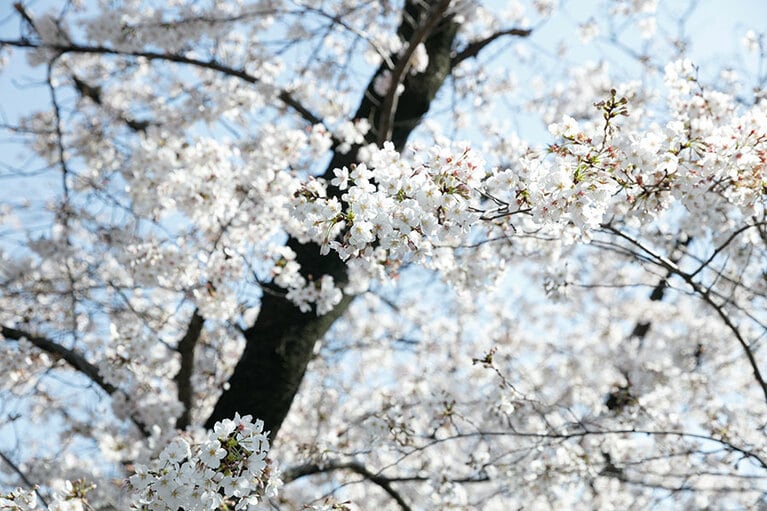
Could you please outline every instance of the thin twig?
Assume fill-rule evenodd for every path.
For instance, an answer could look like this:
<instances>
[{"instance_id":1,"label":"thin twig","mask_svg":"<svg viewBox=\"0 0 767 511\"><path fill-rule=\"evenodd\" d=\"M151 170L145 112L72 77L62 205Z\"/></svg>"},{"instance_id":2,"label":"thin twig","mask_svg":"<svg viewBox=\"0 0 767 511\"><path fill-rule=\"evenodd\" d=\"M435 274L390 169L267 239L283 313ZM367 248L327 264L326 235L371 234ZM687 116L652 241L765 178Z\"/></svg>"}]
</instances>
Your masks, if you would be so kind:
<instances>
[{"instance_id":1,"label":"thin twig","mask_svg":"<svg viewBox=\"0 0 767 511\"><path fill-rule=\"evenodd\" d=\"M0 452L0 457L19 477L25 485L35 492L45 508L48 508L48 504L47 502L40 492L37 485L32 483L21 469L7 457L4 453Z\"/></svg>"}]
</instances>

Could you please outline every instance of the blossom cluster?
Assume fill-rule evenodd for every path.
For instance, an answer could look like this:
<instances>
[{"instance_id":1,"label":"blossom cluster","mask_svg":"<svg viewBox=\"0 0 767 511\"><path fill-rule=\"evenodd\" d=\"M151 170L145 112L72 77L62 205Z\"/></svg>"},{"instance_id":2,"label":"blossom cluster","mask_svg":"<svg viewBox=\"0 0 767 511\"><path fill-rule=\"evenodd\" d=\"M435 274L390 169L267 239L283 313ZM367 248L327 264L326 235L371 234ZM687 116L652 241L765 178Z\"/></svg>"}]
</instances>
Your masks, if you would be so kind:
<instances>
[{"instance_id":1,"label":"blossom cluster","mask_svg":"<svg viewBox=\"0 0 767 511\"><path fill-rule=\"evenodd\" d=\"M133 475L129 476L126 487L133 510L174 511L180 508L190 511L212 511L220 509L247 509L258 502L262 497L274 495L280 482L272 473L267 457L269 449L268 433L263 432L263 422L236 414L234 418L217 422L212 430L195 442L191 433L179 434L167 444L149 466L141 464L132 465ZM86 494L96 487L83 480L65 482L63 491L57 492L45 506L49 511L82 511L90 508ZM0 509L11 511L39 511L41 502L36 489L29 490L18 488L6 494L0 494Z\"/></svg>"},{"instance_id":2,"label":"blossom cluster","mask_svg":"<svg viewBox=\"0 0 767 511\"><path fill-rule=\"evenodd\" d=\"M286 298L297 305L302 312L309 312L314 305L317 315L325 314L331 310L341 301L343 294L341 290L336 287L333 277L329 275L323 275L317 280L311 280L304 277L300 270L300 264L296 262L296 253L290 248L286 246L278 246L270 248L275 260L271 273L274 283L287 290Z\"/></svg>"},{"instance_id":3,"label":"blossom cluster","mask_svg":"<svg viewBox=\"0 0 767 511\"><path fill-rule=\"evenodd\" d=\"M452 147L437 146L429 150L426 161L414 166L404 160L389 141L380 148L371 148L367 162L334 170L335 177L328 183L342 192L340 199L327 194L327 183L319 179L309 180L294 196L294 217L306 230L304 236L321 245L324 254L334 249L342 259L361 258L394 270L405 261L427 262L436 247L453 245L464 237L477 217L472 213L470 200L484 175L483 161L467 146L455 151Z\"/></svg>"},{"instance_id":4,"label":"blossom cluster","mask_svg":"<svg viewBox=\"0 0 767 511\"><path fill-rule=\"evenodd\" d=\"M63 490L55 493L49 503L38 498L37 488L29 489L17 488L10 492L5 494L0 493L0 510L7 511L41 511L40 504L44 504L42 509L50 511L83 511L91 508L88 503L87 494L90 490L94 489L95 485L88 483L83 480L66 481Z\"/></svg>"},{"instance_id":5,"label":"blossom cluster","mask_svg":"<svg viewBox=\"0 0 767 511\"><path fill-rule=\"evenodd\" d=\"M256 504L263 495L273 493L276 487L271 479L266 456L269 450L269 442L260 419L253 422L251 416L236 416L232 419L226 419L215 424L213 429L201 442L192 444L182 435L176 436L149 466L138 464L134 466L135 473L127 480L133 509L148 509L160 511L174 511L180 508L190 511L216 510L223 506L227 509L247 509L249 505Z\"/></svg>"},{"instance_id":6,"label":"blossom cluster","mask_svg":"<svg viewBox=\"0 0 767 511\"><path fill-rule=\"evenodd\" d=\"M633 224L652 221L677 203L706 217L717 211L731 218L752 216L761 210L767 155L767 126L761 104L739 115L731 97L714 91L698 90L690 61L669 64L665 72L672 118L664 125L641 126L639 119L625 122L638 131L620 129L629 112L630 100L614 91L592 107L597 120L578 121L566 115L548 129L557 140L544 151L527 150L507 168L488 169L472 149L434 146L421 164L409 164L388 142L381 148L364 149L370 154L361 164L335 169L331 183L312 177L294 195L293 217L304 229L302 236L321 245L324 253L334 250L343 260L358 259L394 271L406 260L430 265L438 247L458 246L470 239L472 229L490 220L529 232L547 233L569 243L590 239L591 233L613 218ZM329 196L328 185L343 193Z\"/></svg>"},{"instance_id":7,"label":"blossom cluster","mask_svg":"<svg viewBox=\"0 0 767 511\"><path fill-rule=\"evenodd\" d=\"M38 498L36 493L31 490L25 490L21 488L18 488L6 494L0 494L0 509L12 511L32 511L38 509Z\"/></svg>"}]
</instances>

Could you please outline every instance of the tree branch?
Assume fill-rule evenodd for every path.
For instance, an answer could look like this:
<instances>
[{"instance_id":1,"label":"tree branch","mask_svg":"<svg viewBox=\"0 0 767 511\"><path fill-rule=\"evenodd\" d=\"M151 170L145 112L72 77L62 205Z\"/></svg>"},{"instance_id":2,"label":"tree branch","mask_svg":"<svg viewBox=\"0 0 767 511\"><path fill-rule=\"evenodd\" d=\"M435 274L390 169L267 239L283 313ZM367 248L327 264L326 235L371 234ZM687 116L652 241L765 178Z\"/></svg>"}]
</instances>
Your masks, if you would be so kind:
<instances>
[{"instance_id":1,"label":"tree branch","mask_svg":"<svg viewBox=\"0 0 767 511\"><path fill-rule=\"evenodd\" d=\"M694 277L704 269L738 236L745 231L754 227L761 227L765 222L758 222L751 224L747 224L732 232L728 238L718 246L714 250L710 256L706 260L701 263L699 267L690 274L690 278Z\"/></svg>"},{"instance_id":2,"label":"tree branch","mask_svg":"<svg viewBox=\"0 0 767 511\"><path fill-rule=\"evenodd\" d=\"M85 359L83 355L41 336L34 335L28 332L0 325L0 335L5 338L16 341L25 339L39 349L51 355L56 359L61 359L68 363L71 367L84 375L100 387L110 396L119 391L119 389L105 380L100 374L97 367ZM145 437L150 435L149 427L132 414L131 419Z\"/></svg>"},{"instance_id":3,"label":"tree branch","mask_svg":"<svg viewBox=\"0 0 767 511\"><path fill-rule=\"evenodd\" d=\"M86 376L110 395L116 392L117 388L102 378L96 366L87 361L82 354L67 348L44 337L31 334L21 330L4 326L0 326L0 332L2 336L8 339L17 341L24 339L43 351L47 352L55 358L64 360L72 367Z\"/></svg>"},{"instance_id":4,"label":"tree branch","mask_svg":"<svg viewBox=\"0 0 767 511\"><path fill-rule=\"evenodd\" d=\"M183 431L191 422L191 414L193 406L193 389L191 379L194 369L194 364L195 348L200 337L204 323L204 318L195 310L192 316L185 334L178 344L177 350L181 356L181 362L180 367L174 378L177 388L177 394L179 400L183 406L183 412L177 419L176 424L176 428Z\"/></svg>"},{"instance_id":5,"label":"tree branch","mask_svg":"<svg viewBox=\"0 0 767 511\"><path fill-rule=\"evenodd\" d=\"M386 51L374 38L369 36L364 30L360 30L345 22L342 14L331 14L326 12L320 8L302 4L301 7L307 12L314 13L325 18L347 30L367 43L390 68L394 68L394 64L391 60L390 56ZM353 10L353 8L343 14L347 14Z\"/></svg>"},{"instance_id":6,"label":"tree branch","mask_svg":"<svg viewBox=\"0 0 767 511\"><path fill-rule=\"evenodd\" d=\"M506 36L528 37L532 33L531 29L512 28L496 32L483 39L471 42L462 50L452 57L451 62L451 67L454 68L467 59L475 57L487 46L499 38Z\"/></svg>"},{"instance_id":7,"label":"tree branch","mask_svg":"<svg viewBox=\"0 0 767 511\"><path fill-rule=\"evenodd\" d=\"M390 465L398 463L414 454L446 442L467 438L505 437L526 438L545 440L566 440L577 439L592 436L641 435L676 438L712 442L718 444L730 451L739 453L758 464L763 469L767 469L767 460L763 458L756 452L736 445L725 438L718 438L710 435L674 430L655 430L631 428L609 429L591 429L585 428L578 431L564 432L558 432L554 431L541 433L537 432L511 431L480 431L461 433L436 439L429 437L429 442L414 449L404 454Z\"/></svg>"},{"instance_id":8,"label":"tree branch","mask_svg":"<svg viewBox=\"0 0 767 511\"><path fill-rule=\"evenodd\" d=\"M75 85L75 88L82 98L88 98L96 104L103 107L101 87L92 85L82 80L76 74L72 74L72 78ZM130 116L121 112L116 112L116 117L134 132L145 132L147 127L152 123L145 120L137 120Z\"/></svg>"},{"instance_id":9,"label":"tree branch","mask_svg":"<svg viewBox=\"0 0 767 511\"><path fill-rule=\"evenodd\" d=\"M176 54L154 52L150 51L131 51L119 50L102 46L92 46L73 43L67 44L56 44L38 43L26 40L14 40L0 39L0 47L5 46L36 49L45 48L65 53L100 54L127 57L141 57L150 60L163 61L195 66L220 72L225 75L239 78L251 84L260 83L259 79L243 70L233 68L213 60L207 61ZM282 89L277 96L284 104L294 109L306 121L313 124L323 124L322 119L313 113L287 91Z\"/></svg>"},{"instance_id":10,"label":"tree branch","mask_svg":"<svg viewBox=\"0 0 767 511\"><path fill-rule=\"evenodd\" d=\"M379 474L373 472L366 468L362 463L356 462L346 462L344 463L333 463L320 466L316 464L307 464L291 468L285 471L282 475L283 481L287 484L297 479L311 475L336 471L341 470L348 470L360 475L365 479L380 487L390 496L394 499L403 511L412 511L412 508L396 490L391 485L392 480Z\"/></svg>"},{"instance_id":11,"label":"tree branch","mask_svg":"<svg viewBox=\"0 0 767 511\"><path fill-rule=\"evenodd\" d=\"M414 31L412 37L408 39L408 46L399 59L395 67L391 72L391 77L388 90L382 104L380 117L381 121L378 131L378 145L391 138L391 131L395 113L397 109L397 91L410 67L410 61L417 48L430 34L442 19L449 6L451 0L441 0L426 13L424 22Z\"/></svg>"},{"instance_id":12,"label":"tree branch","mask_svg":"<svg viewBox=\"0 0 767 511\"><path fill-rule=\"evenodd\" d=\"M715 302L710 291L694 280L692 274L682 271L676 263L668 258L656 253L638 241L619 230L609 225L604 225L605 229L624 239L650 256L655 263L665 268L670 272L679 276L710 306L715 310L725 324L734 335L744 352L749 362L755 379L759 385L767 402L767 383L762 374L752 350L748 343L730 317L724 310L723 305Z\"/></svg>"},{"instance_id":13,"label":"tree branch","mask_svg":"<svg viewBox=\"0 0 767 511\"><path fill-rule=\"evenodd\" d=\"M652 301L661 301L665 295L665 290L668 286L668 279L673 273L667 270L666 276L660 280L651 293L649 299ZM641 346L641 344L650 329L652 324L650 320L637 322L631 334L631 337L638 338ZM675 252L679 249L688 245L692 240L692 238L685 236L684 239L678 239L676 242ZM676 264L680 261L683 253L680 250L677 256L672 253L669 259Z\"/></svg>"},{"instance_id":14,"label":"tree branch","mask_svg":"<svg viewBox=\"0 0 767 511\"><path fill-rule=\"evenodd\" d=\"M36 28L32 19L21 2L14 2L13 7L19 14L24 21L27 27L32 31L37 32Z\"/></svg>"}]
</instances>

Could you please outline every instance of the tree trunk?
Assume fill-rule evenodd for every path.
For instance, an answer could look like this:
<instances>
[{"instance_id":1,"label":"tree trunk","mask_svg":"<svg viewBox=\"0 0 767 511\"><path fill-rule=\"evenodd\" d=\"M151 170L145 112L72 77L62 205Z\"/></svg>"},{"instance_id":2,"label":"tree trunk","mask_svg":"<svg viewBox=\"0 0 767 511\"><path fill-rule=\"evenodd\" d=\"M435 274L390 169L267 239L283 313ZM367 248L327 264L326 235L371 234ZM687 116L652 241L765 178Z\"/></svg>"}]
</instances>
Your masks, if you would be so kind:
<instances>
[{"instance_id":1,"label":"tree trunk","mask_svg":"<svg viewBox=\"0 0 767 511\"><path fill-rule=\"evenodd\" d=\"M276 436L296 394L313 353L315 343L346 310L353 299L348 295L328 314L319 317L313 312L303 313L293 304L280 296L264 293L258 318L254 324L244 332L246 343L244 352L229 381L229 387L223 392L206 424L210 428L216 421L233 416L235 412L252 415L263 420L272 437ZM397 149L402 150L409 136L418 125L451 70L451 54L458 26L451 16L440 13L441 19L424 41L429 57L429 65L425 72L415 75L408 73L402 82L406 90L399 96L390 138ZM346 266L334 253L322 257L315 243L301 244L291 238L287 243L296 253L305 278L315 280L326 274L333 276L337 286L342 287L347 281ZM446 2L415 0L406 2L398 34L407 44L435 7ZM354 119L368 119L374 127L380 126L382 112L378 111L382 98L373 91L374 78L387 69L383 63L372 79L355 115ZM357 158L358 147L353 147L347 154L335 153L324 175L329 181L333 176L332 169L353 164ZM378 139L375 127L368 135L368 144ZM338 190L330 189L329 193L339 195Z\"/></svg>"}]
</instances>

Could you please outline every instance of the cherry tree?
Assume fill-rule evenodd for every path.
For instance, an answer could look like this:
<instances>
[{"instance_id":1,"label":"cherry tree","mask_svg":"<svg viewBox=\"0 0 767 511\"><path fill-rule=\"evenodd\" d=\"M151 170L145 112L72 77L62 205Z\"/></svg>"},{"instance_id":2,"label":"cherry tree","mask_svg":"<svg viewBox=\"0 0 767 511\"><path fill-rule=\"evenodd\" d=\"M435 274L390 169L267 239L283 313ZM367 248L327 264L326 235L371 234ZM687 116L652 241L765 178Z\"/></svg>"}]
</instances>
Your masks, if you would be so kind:
<instances>
[{"instance_id":1,"label":"cherry tree","mask_svg":"<svg viewBox=\"0 0 767 511\"><path fill-rule=\"evenodd\" d=\"M651 0L490 2L467 0L352 1L266 0L220 2L69 1L42 7L16 2L0 17L0 58L5 76L24 65L35 75L14 78L34 93L36 105L3 120L4 141L15 155L3 158L0 215L0 510L433 509L526 509L759 508L767 505L767 314L767 115L764 35L753 30L721 35L743 43L726 65L692 61L687 22L697 11L724 6Z\"/></svg>"}]
</instances>

